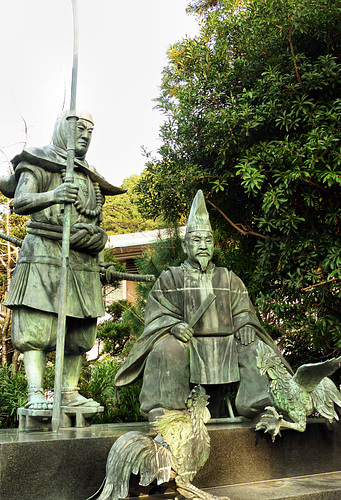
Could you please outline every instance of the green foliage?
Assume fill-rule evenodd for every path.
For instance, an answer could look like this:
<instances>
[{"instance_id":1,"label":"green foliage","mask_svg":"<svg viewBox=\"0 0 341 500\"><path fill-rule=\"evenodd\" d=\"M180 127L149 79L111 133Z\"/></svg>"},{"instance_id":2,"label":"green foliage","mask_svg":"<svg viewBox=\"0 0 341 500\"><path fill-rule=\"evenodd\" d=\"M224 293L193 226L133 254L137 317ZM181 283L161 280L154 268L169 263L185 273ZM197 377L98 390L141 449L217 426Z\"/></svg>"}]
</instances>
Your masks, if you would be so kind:
<instances>
[{"instance_id":1,"label":"green foliage","mask_svg":"<svg viewBox=\"0 0 341 500\"><path fill-rule=\"evenodd\" d=\"M19 216L13 212L13 202L0 194L0 232L22 240L25 237L27 216ZM15 246L0 238L0 297L2 302L6 295L10 278L16 263L18 248ZM4 314L0 322L0 334L1 338L0 347L0 359L2 364L16 363L17 356L10 339L10 326L11 316L9 310L3 309Z\"/></svg>"},{"instance_id":2,"label":"green foliage","mask_svg":"<svg viewBox=\"0 0 341 500\"><path fill-rule=\"evenodd\" d=\"M211 217L226 263L243 279L264 320L272 316L269 325L282 334L305 336L309 349L314 349L319 356L337 355L341 348L341 314L339 305L341 296L341 232L341 130L340 126L341 104L341 2L326 0L255 0L251 2L224 0L214 2L198 0L191 2L190 8L200 19L200 33L196 38L181 40L168 50L168 64L164 69L160 97L155 101L167 119L161 129L162 145L158 151L160 159L149 158L146 170L137 187L139 207L147 217L155 217L158 213L168 220L177 220L187 214L195 192L202 188L206 196Z\"/></svg>"},{"instance_id":3,"label":"green foliage","mask_svg":"<svg viewBox=\"0 0 341 500\"><path fill-rule=\"evenodd\" d=\"M154 229L158 227L158 222L142 217L137 208L135 187L140 177L139 175L134 174L124 180L121 187L128 190L127 193L117 196L107 197L103 209L103 227L108 235L136 232Z\"/></svg>"},{"instance_id":4,"label":"green foliage","mask_svg":"<svg viewBox=\"0 0 341 500\"><path fill-rule=\"evenodd\" d=\"M133 422L142 420L139 410L139 394L141 386L140 381L126 388L115 389L114 378L122 362L108 356L91 364L87 364L83 367L79 381L80 391L85 397L92 398L104 406L104 412L96 417L93 423ZM27 402L27 383L23 366L16 373L10 365L0 366L0 429L18 427L19 421L17 414L18 408L23 407ZM48 364L47 373L44 385L45 389L53 390L54 366L50 357Z\"/></svg>"},{"instance_id":5,"label":"green foliage","mask_svg":"<svg viewBox=\"0 0 341 500\"><path fill-rule=\"evenodd\" d=\"M87 368L82 371L82 375L80 381L80 391L86 398L92 398L104 407L104 412L98 415L93 422L98 424L122 422L133 422L142 420L139 409L139 395L141 383L138 382L128 387L117 389L114 384L114 379L118 370L122 363L113 358L106 356L92 364Z\"/></svg>"},{"instance_id":6,"label":"green foliage","mask_svg":"<svg viewBox=\"0 0 341 500\"><path fill-rule=\"evenodd\" d=\"M22 369L16 372L8 365L2 365L0 368L0 429L18 427L18 421L17 410L25 405L27 401L27 383L25 377L24 370Z\"/></svg>"},{"instance_id":7,"label":"green foliage","mask_svg":"<svg viewBox=\"0 0 341 500\"><path fill-rule=\"evenodd\" d=\"M176 266L185 260L186 256L182 249L182 238L177 227L169 228L164 236L160 236L154 243L150 245L144 253L141 258L136 259L136 264L138 269L141 274L153 274L157 280L163 270L167 269L170 266ZM141 295L148 295L154 283L138 283L137 288L139 290L145 290L147 291Z\"/></svg>"},{"instance_id":8,"label":"green foliage","mask_svg":"<svg viewBox=\"0 0 341 500\"><path fill-rule=\"evenodd\" d=\"M110 314L110 318L99 325L97 338L102 344L102 354L107 353L113 356L117 356L125 353L130 344L132 327L129 320L123 319L125 312L134 308L133 304L126 300L120 300L113 303L106 308L106 312Z\"/></svg>"},{"instance_id":9,"label":"green foliage","mask_svg":"<svg viewBox=\"0 0 341 500\"><path fill-rule=\"evenodd\" d=\"M103 354L110 354L113 356L121 355L126 356L136 338L134 335L135 327L143 328L143 320L140 316L135 305L126 300L120 300L111 304L105 310L111 317L99 325L97 338L102 344L102 350ZM104 259L106 263L112 263L117 271L122 272L126 272L125 265L120 264L115 258L111 249L105 251ZM121 281L119 279L105 286L104 293L121 286Z\"/></svg>"},{"instance_id":10,"label":"green foliage","mask_svg":"<svg viewBox=\"0 0 341 500\"><path fill-rule=\"evenodd\" d=\"M9 235L15 237L23 241L26 234L26 223L29 219L29 216L25 216L19 215L14 212L13 205L13 200L10 200L0 193L0 200L1 212L0 221L1 227L0 231L6 233L7 229L6 227L7 221L7 213L9 216Z\"/></svg>"}]
</instances>

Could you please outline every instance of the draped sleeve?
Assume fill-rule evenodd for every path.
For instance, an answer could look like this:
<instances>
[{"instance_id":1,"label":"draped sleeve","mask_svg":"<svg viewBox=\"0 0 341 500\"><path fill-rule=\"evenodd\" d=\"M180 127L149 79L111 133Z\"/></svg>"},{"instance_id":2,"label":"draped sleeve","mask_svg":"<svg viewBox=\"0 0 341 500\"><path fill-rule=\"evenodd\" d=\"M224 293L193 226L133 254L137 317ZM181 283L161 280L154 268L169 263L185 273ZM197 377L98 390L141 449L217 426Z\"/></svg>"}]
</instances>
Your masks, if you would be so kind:
<instances>
[{"instance_id":1,"label":"draped sleeve","mask_svg":"<svg viewBox=\"0 0 341 500\"><path fill-rule=\"evenodd\" d=\"M160 275L149 295L145 311L145 326L144 331L141 336L135 343L126 360L116 375L115 382L115 386L122 386L130 384L141 377L146 359L155 344L170 333L171 328L175 325L183 321L183 294L178 292L183 288L183 271L179 268L170 268Z\"/></svg>"}]
</instances>

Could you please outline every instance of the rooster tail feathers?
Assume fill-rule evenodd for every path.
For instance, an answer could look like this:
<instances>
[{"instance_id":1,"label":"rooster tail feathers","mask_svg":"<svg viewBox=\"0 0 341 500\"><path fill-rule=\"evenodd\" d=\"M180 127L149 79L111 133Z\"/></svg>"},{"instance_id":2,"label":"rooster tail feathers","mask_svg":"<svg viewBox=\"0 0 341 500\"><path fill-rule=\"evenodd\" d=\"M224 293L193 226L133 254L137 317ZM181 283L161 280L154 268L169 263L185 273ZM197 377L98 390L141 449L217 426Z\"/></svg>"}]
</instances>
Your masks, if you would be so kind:
<instances>
[{"instance_id":1,"label":"rooster tail feathers","mask_svg":"<svg viewBox=\"0 0 341 500\"><path fill-rule=\"evenodd\" d=\"M158 485L169 480L172 461L170 451L155 442L152 438L139 432L131 431L118 438L110 450L107 461L105 483L101 494L98 500L116 500L128 497L130 477L132 473L136 475L140 473L140 486L148 486L154 479L158 479Z\"/></svg>"},{"instance_id":2,"label":"rooster tail feathers","mask_svg":"<svg viewBox=\"0 0 341 500\"><path fill-rule=\"evenodd\" d=\"M140 433L130 432L118 438L112 447L109 453L106 466L106 476L103 490L98 500L117 500L120 498L124 498L128 495L130 475L134 466L128 459L130 452L131 445ZM140 442L137 438L138 444Z\"/></svg>"},{"instance_id":3,"label":"rooster tail feathers","mask_svg":"<svg viewBox=\"0 0 341 500\"><path fill-rule=\"evenodd\" d=\"M144 455L140 454L139 470L140 476L139 484L142 486L147 486L157 479L157 484L161 484L169 481L172 463L172 457L170 451L158 443L151 439L153 446L149 446L148 450L145 451Z\"/></svg>"},{"instance_id":4,"label":"rooster tail feathers","mask_svg":"<svg viewBox=\"0 0 341 500\"><path fill-rule=\"evenodd\" d=\"M100 496L99 495L98 500L104 500L112 498L115 498L111 496L111 495L113 488L113 484L114 483L106 481Z\"/></svg>"}]
</instances>

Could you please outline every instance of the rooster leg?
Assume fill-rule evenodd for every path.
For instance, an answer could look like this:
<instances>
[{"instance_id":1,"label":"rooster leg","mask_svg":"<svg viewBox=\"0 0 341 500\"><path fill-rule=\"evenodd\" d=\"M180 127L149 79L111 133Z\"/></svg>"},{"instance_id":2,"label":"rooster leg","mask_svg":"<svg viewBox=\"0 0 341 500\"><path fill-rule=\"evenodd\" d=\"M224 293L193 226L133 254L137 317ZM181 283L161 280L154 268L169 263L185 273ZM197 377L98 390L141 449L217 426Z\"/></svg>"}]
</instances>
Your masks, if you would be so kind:
<instances>
[{"instance_id":1,"label":"rooster leg","mask_svg":"<svg viewBox=\"0 0 341 500\"><path fill-rule=\"evenodd\" d=\"M277 419L277 425L279 426L278 433L280 433L280 429L286 428L295 430L300 432L304 432L306 428L306 418L304 418L302 414L301 419L295 422L291 422L284 420L283 415L279 415L277 411L274 407L266 407L265 409L271 411L276 419Z\"/></svg>"},{"instance_id":2,"label":"rooster leg","mask_svg":"<svg viewBox=\"0 0 341 500\"><path fill-rule=\"evenodd\" d=\"M299 432L304 432L306 428L306 422L305 420L298 422L290 422L283 419L282 420L280 424L280 428L286 428L295 430Z\"/></svg>"},{"instance_id":3,"label":"rooster leg","mask_svg":"<svg viewBox=\"0 0 341 500\"><path fill-rule=\"evenodd\" d=\"M257 423L256 427L256 431L260 430L264 430L264 433L270 433L273 443L277 435L281 436L280 430L283 422L283 416L279 414L275 408L271 406L269 406L264 409L269 410L272 414L271 416L269 413L261 415L261 420Z\"/></svg>"},{"instance_id":4,"label":"rooster leg","mask_svg":"<svg viewBox=\"0 0 341 500\"><path fill-rule=\"evenodd\" d=\"M300 432L304 432L306 428L306 421L307 420L303 419L297 422L291 422L284 420L283 416L278 414L277 410L273 407L266 407L265 410L269 410L272 414L272 417L269 413L262 415L260 422L258 422L256 426L256 430L264 430L265 434L267 432L272 436L272 441L274 442L277 435L281 436L280 430L286 428L295 430Z\"/></svg>"},{"instance_id":5,"label":"rooster leg","mask_svg":"<svg viewBox=\"0 0 341 500\"><path fill-rule=\"evenodd\" d=\"M190 481L186 481L178 475L175 479L177 491L184 497L187 499L196 500L229 500L229 497L217 497L194 486Z\"/></svg>"}]
</instances>

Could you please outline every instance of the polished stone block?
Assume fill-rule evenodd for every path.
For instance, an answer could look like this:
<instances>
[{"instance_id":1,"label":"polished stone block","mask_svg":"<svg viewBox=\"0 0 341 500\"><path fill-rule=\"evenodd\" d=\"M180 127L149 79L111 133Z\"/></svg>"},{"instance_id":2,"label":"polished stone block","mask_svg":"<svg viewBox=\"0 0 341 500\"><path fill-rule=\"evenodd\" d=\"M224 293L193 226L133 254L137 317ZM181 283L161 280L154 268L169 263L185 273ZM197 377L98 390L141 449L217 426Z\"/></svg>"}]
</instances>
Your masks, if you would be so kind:
<instances>
[{"instance_id":1,"label":"polished stone block","mask_svg":"<svg viewBox=\"0 0 341 500\"><path fill-rule=\"evenodd\" d=\"M327 427L323 420L316 419L316 423L308 424L306 431L302 433L291 430L282 431L282 437L277 437L273 444L270 436L261 432L255 432L253 426L249 424L230 425L228 429L217 426L212 426L210 434L211 438L211 454L204 468L197 474L195 482L202 487L211 487L223 485L275 479L286 477L302 476L337 471L341 471L341 425L337 423Z\"/></svg>"},{"instance_id":2,"label":"polished stone block","mask_svg":"<svg viewBox=\"0 0 341 500\"><path fill-rule=\"evenodd\" d=\"M60 429L58 433L48 432L20 432L16 430L0 430L0 500L84 500L94 493L100 485L105 475L106 458L112 445L119 435L132 430L139 430L143 432L149 432L149 425L128 426L124 424L78 428Z\"/></svg>"},{"instance_id":3,"label":"polished stone block","mask_svg":"<svg viewBox=\"0 0 341 500\"><path fill-rule=\"evenodd\" d=\"M117 424L99 425L83 428L60 429L59 433L45 432L24 433L17 430L0 431L0 500L85 500L95 492L101 484L105 474L106 458L113 443L120 435L131 430L138 430L145 433L150 433L148 423L139 424ZM335 424L330 431L325 424L320 421L308 425L306 432L301 434L290 430L283 432L283 436L272 443L270 437L262 433L255 433L253 426L249 423L221 424L208 424L211 440L211 454L205 466L196 477L194 483L201 488L219 487L317 474L341 471L341 425Z\"/></svg>"},{"instance_id":4,"label":"polished stone block","mask_svg":"<svg viewBox=\"0 0 341 500\"><path fill-rule=\"evenodd\" d=\"M205 489L208 492L218 497L227 497L231 500L341 500L341 472L333 472L331 473L319 474L313 475L256 482ZM144 497L144 500L173 500L174 494L168 493ZM132 497L131 500L138 500L138 497Z\"/></svg>"},{"instance_id":5,"label":"polished stone block","mask_svg":"<svg viewBox=\"0 0 341 500\"><path fill-rule=\"evenodd\" d=\"M330 473L321 474L257 482L208 489L211 494L218 496L227 496L232 500L341 500L341 472L332 472Z\"/></svg>"}]
</instances>

